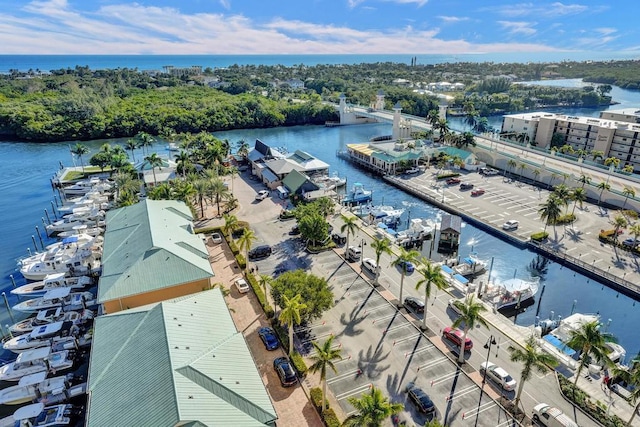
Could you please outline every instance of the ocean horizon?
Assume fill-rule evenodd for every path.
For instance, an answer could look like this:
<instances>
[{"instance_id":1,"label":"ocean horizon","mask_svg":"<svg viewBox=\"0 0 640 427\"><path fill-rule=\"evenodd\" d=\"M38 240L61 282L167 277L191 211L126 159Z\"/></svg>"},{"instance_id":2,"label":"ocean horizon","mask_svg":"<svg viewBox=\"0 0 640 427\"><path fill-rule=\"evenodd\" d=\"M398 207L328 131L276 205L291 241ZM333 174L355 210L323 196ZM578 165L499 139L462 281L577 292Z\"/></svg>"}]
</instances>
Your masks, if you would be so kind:
<instances>
[{"instance_id":1,"label":"ocean horizon","mask_svg":"<svg viewBox=\"0 0 640 427\"><path fill-rule=\"evenodd\" d=\"M484 53L450 54L350 54L260 55L28 55L0 55L0 73L6 74L13 70L24 72L31 70L47 71L85 66L91 69L105 69L128 68L142 70L161 70L163 66L171 65L177 67L198 66L216 68L223 68L235 65L264 65L268 66L281 65L285 66L304 65L308 66L389 62L410 64L415 56L418 65L465 62L523 63L540 62L629 60L640 59L640 52L588 52Z\"/></svg>"}]
</instances>

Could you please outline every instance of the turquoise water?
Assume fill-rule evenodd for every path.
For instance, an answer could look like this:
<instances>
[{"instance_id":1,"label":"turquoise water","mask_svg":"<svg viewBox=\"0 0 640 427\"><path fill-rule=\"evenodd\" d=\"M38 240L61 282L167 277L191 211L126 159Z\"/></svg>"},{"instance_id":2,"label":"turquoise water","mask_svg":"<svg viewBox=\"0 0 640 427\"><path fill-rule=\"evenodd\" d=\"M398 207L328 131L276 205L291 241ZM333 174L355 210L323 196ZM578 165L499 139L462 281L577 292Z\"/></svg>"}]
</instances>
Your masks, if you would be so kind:
<instances>
[{"instance_id":1,"label":"turquoise water","mask_svg":"<svg viewBox=\"0 0 640 427\"><path fill-rule=\"evenodd\" d=\"M639 57L638 52L590 52L516 53L466 54L449 55L445 54L388 54L310 55L0 55L0 73L6 73L13 69L24 71L31 69L45 71L78 66L88 66L92 69L127 68L137 68L141 70L159 70L166 65L185 67L196 65L215 68L226 67L233 65L250 65L254 64L291 66L302 64L311 66L321 64L351 64L385 62L390 62L410 64L412 56L416 56L418 65L460 62L506 62L511 63L577 61L596 60L614 60L635 59Z\"/></svg>"}]
</instances>

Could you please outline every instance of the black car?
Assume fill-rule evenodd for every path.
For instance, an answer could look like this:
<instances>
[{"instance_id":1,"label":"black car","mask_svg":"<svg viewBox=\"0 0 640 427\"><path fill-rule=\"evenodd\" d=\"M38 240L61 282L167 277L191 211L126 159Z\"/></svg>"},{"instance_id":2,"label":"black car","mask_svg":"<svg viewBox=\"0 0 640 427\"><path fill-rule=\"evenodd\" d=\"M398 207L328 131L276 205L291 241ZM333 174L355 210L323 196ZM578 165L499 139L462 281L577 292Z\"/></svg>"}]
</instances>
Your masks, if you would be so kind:
<instances>
[{"instance_id":1,"label":"black car","mask_svg":"<svg viewBox=\"0 0 640 427\"><path fill-rule=\"evenodd\" d=\"M424 313L424 302L417 298L409 296L405 298L404 303L405 307L409 308L414 312L418 314L420 314Z\"/></svg>"},{"instance_id":2,"label":"black car","mask_svg":"<svg viewBox=\"0 0 640 427\"><path fill-rule=\"evenodd\" d=\"M279 342L277 337L273 329L269 327L263 327L259 329L258 333L265 346L266 349L270 351L277 349L279 346Z\"/></svg>"},{"instance_id":3,"label":"black car","mask_svg":"<svg viewBox=\"0 0 640 427\"><path fill-rule=\"evenodd\" d=\"M274 360L274 368L280 379L281 383L284 387L287 387L295 385L298 379L296 374L292 367L290 362L287 357L279 357Z\"/></svg>"},{"instance_id":4,"label":"black car","mask_svg":"<svg viewBox=\"0 0 640 427\"><path fill-rule=\"evenodd\" d=\"M271 255L272 251L271 247L267 245L262 245L264 246L260 246L256 247L249 251L248 256L249 260L251 260L265 258Z\"/></svg>"},{"instance_id":5,"label":"black car","mask_svg":"<svg viewBox=\"0 0 640 427\"><path fill-rule=\"evenodd\" d=\"M464 182L460 184L460 190L465 190L472 189L474 186L474 184L468 182Z\"/></svg>"},{"instance_id":6,"label":"black car","mask_svg":"<svg viewBox=\"0 0 640 427\"><path fill-rule=\"evenodd\" d=\"M431 413L435 411L435 405L426 393L420 388L414 385L410 385L408 388L408 393L409 397L414 403L418 409L420 411L424 413Z\"/></svg>"},{"instance_id":7,"label":"black car","mask_svg":"<svg viewBox=\"0 0 640 427\"><path fill-rule=\"evenodd\" d=\"M344 245L346 242L346 237L342 235L335 233L331 235L331 237L334 242L338 245Z\"/></svg>"},{"instance_id":8,"label":"black car","mask_svg":"<svg viewBox=\"0 0 640 427\"><path fill-rule=\"evenodd\" d=\"M298 225L296 225L289 231L289 235L298 235L300 234L300 230Z\"/></svg>"}]
</instances>

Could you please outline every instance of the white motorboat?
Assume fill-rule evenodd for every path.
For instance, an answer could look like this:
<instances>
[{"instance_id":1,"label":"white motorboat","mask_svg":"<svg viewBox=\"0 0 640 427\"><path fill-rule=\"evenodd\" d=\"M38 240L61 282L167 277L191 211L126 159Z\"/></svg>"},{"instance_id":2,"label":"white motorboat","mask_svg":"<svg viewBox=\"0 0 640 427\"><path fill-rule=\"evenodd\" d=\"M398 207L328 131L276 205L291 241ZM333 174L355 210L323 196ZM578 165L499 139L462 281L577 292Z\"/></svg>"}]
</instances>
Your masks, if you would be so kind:
<instances>
[{"instance_id":1,"label":"white motorboat","mask_svg":"<svg viewBox=\"0 0 640 427\"><path fill-rule=\"evenodd\" d=\"M88 180L79 181L72 185L62 188L62 191L65 197L73 197L82 196L91 191L105 192L111 189L111 184L104 180L95 177Z\"/></svg>"},{"instance_id":2,"label":"white motorboat","mask_svg":"<svg viewBox=\"0 0 640 427\"><path fill-rule=\"evenodd\" d=\"M477 254L472 253L466 257L462 259L460 263L452 268L456 273L461 275L465 277L470 277L478 275L482 273L486 270L486 262L483 261L477 258Z\"/></svg>"},{"instance_id":3,"label":"white motorboat","mask_svg":"<svg viewBox=\"0 0 640 427\"><path fill-rule=\"evenodd\" d=\"M498 310L507 310L516 308L518 305L523 306L528 306L534 298L539 288L539 282L536 280L526 280L514 278L498 283L500 284L488 284L483 294L483 299L494 306Z\"/></svg>"},{"instance_id":4,"label":"white motorboat","mask_svg":"<svg viewBox=\"0 0 640 427\"><path fill-rule=\"evenodd\" d=\"M8 339L3 344L4 349L16 353L20 353L31 349L48 346L52 346L55 351L70 349L76 349L81 345L78 341L80 332L80 326L72 324L74 322L64 322L60 321L41 326L35 329L29 333ZM83 345L88 343L86 337L80 337L84 340Z\"/></svg>"},{"instance_id":5,"label":"white motorboat","mask_svg":"<svg viewBox=\"0 0 640 427\"><path fill-rule=\"evenodd\" d=\"M94 237L86 236L86 238L79 236L74 236L63 239L63 241L49 246L47 251L27 258L20 261L21 266L20 271L27 280L44 280L47 275L58 273L69 273L72 275L87 275L93 267L96 261L100 259L102 251L102 244L103 238L100 236Z\"/></svg>"},{"instance_id":6,"label":"white motorboat","mask_svg":"<svg viewBox=\"0 0 640 427\"><path fill-rule=\"evenodd\" d=\"M0 427L61 427L70 425L73 417L79 414L79 411L75 409L73 405L69 404L63 404L50 406L46 406L42 403L35 403L17 409L14 414L0 420Z\"/></svg>"},{"instance_id":7,"label":"white motorboat","mask_svg":"<svg viewBox=\"0 0 640 427\"><path fill-rule=\"evenodd\" d=\"M366 203L370 202L372 199L372 191L364 189L363 183L354 183L352 190L346 194L344 198L342 199L342 203L346 205L354 205Z\"/></svg>"},{"instance_id":8,"label":"white motorboat","mask_svg":"<svg viewBox=\"0 0 640 427\"><path fill-rule=\"evenodd\" d=\"M73 365L73 350L64 350L53 353L51 347L42 347L20 353L14 362L7 363L0 368L0 381L19 381L22 377L40 372L52 373L71 368Z\"/></svg>"},{"instance_id":9,"label":"white motorboat","mask_svg":"<svg viewBox=\"0 0 640 427\"><path fill-rule=\"evenodd\" d=\"M69 237L75 236L81 234L85 234L94 237L99 236L103 234L105 230L103 227L90 227L86 224L81 224L73 227L72 226L72 230L66 231L61 232L57 234L57 237L63 239Z\"/></svg>"},{"instance_id":10,"label":"white motorboat","mask_svg":"<svg viewBox=\"0 0 640 427\"><path fill-rule=\"evenodd\" d=\"M345 179L347 178L340 178L337 173L338 172L334 172L334 174L329 177L325 178L328 185L331 185L335 187L333 188L338 188L346 185L347 180Z\"/></svg>"},{"instance_id":11,"label":"white motorboat","mask_svg":"<svg viewBox=\"0 0 640 427\"><path fill-rule=\"evenodd\" d=\"M432 220L415 218L410 220L410 223L408 229L397 232L396 237L396 243L401 246L405 246L414 243L422 241L428 238L432 233L434 229L434 225Z\"/></svg>"},{"instance_id":12,"label":"white motorboat","mask_svg":"<svg viewBox=\"0 0 640 427\"><path fill-rule=\"evenodd\" d=\"M4 389L0 390L0 404L7 405L16 405L28 402L34 401L45 395L51 394L55 394L67 389L70 385L68 376L62 376L46 379L47 372L39 372L35 374L25 376L20 379L17 385L8 387Z\"/></svg>"},{"instance_id":13,"label":"white motorboat","mask_svg":"<svg viewBox=\"0 0 640 427\"><path fill-rule=\"evenodd\" d=\"M71 292L71 288L58 288L46 292L44 296L24 301L13 306L13 310L24 312L30 312L34 313L39 311L57 307L61 307L63 311L70 311L84 309L88 306L95 305L96 303L94 295L90 292Z\"/></svg>"},{"instance_id":14,"label":"white motorboat","mask_svg":"<svg viewBox=\"0 0 640 427\"><path fill-rule=\"evenodd\" d=\"M106 211L111 208L111 203L109 200L110 195L108 194L97 191L91 191L82 196L65 200L63 205L57 208L58 214L62 216L73 211L73 209L80 207L87 206L93 207L94 206Z\"/></svg>"},{"instance_id":15,"label":"white motorboat","mask_svg":"<svg viewBox=\"0 0 640 427\"><path fill-rule=\"evenodd\" d=\"M71 277L67 277L65 273L56 273L45 276L44 280L36 282L32 282L11 290L12 294L20 296L39 296L43 295L48 291L57 288L68 287L72 289L83 289L91 285L93 281L91 277L87 276Z\"/></svg>"},{"instance_id":16,"label":"white motorboat","mask_svg":"<svg viewBox=\"0 0 640 427\"><path fill-rule=\"evenodd\" d=\"M90 321L94 318L94 312L87 309L80 311L65 311L60 307L57 307L39 311L36 316L25 319L12 325L8 328L11 333L15 335L19 335L31 332L36 328L41 326L60 321L67 322L71 322L77 325L82 325Z\"/></svg>"},{"instance_id":17,"label":"white motorboat","mask_svg":"<svg viewBox=\"0 0 640 427\"><path fill-rule=\"evenodd\" d=\"M104 214L100 213L105 211L99 211L98 217L93 217L70 215L60 220L54 222L46 226L46 231L48 235L56 235L60 233L74 230L74 227L85 225L88 227L105 227Z\"/></svg>"}]
</instances>

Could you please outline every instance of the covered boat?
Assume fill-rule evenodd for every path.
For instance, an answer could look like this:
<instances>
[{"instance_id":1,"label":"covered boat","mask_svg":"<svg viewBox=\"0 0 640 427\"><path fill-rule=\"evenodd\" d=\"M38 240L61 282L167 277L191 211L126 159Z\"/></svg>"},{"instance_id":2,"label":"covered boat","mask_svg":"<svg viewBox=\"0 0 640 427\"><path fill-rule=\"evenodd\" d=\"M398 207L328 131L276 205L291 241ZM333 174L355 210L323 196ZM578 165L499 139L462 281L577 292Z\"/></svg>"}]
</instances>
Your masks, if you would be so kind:
<instances>
[{"instance_id":1,"label":"covered boat","mask_svg":"<svg viewBox=\"0 0 640 427\"><path fill-rule=\"evenodd\" d=\"M74 362L72 357L75 353L71 350L65 350L53 353L51 347L43 347L23 352L19 354L15 361L6 364L0 367L0 381L19 381L22 377L40 372L59 372L72 367Z\"/></svg>"},{"instance_id":2,"label":"covered boat","mask_svg":"<svg viewBox=\"0 0 640 427\"><path fill-rule=\"evenodd\" d=\"M73 289L81 289L85 288L93 283L92 279L89 276L67 277L67 273L61 272L47 275L42 281L32 282L11 290L12 294L20 296L34 296L43 295L48 291L57 288L67 287Z\"/></svg>"},{"instance_id":3,"label":"covered boat","mask_svg":"<svg viewBox=\"0 0 640 427\"><path fill-rule=\"evenodd\" d=\"M36 400L40 396L51 393L55 394L62 390L64 390L68 387L69 383L67 376L62 376L46 379L47 373L43 371L37 373L25 376L20 379L17 385L11 386L0 390L0 404L7 405L16 405Z\"/></svg>"},{"instance_id":4,"label":"covered boat","mask_svg":"<svg viewBox=\"0 0 640 427\"><path fill-rule=\"evenodd\" d=\"M72 417L78 415L79 411L70 404L63 404L50 406L46 406L42 403L37 403L25 406L18 409L11 415L0 420L0 427L61 427L71 425Z\"/></svg>"},{"instance_id":5,"label":"covered boat","mask_svg":"<svg viewBox=\"0 0 640 427\"><path fill-rule=\"evenodd\" d=\"M71 288L57 288L47 292L41 297L28 300L13 306L14 310L25 312L37 312L43 310L57 307L61 307L63 311L70 311L84 309L88 306L95 305L95 300L92 292L71 292Z\"/></svg>"},{"instance_id":6,"label":"covered boat","mask_svg":"<svg viewBox=\"0 0 640 427\"><path fill-rule=\"evenodd\" d=\"M12 334L17 335L28 333L41 326L60 321L67 322L71 322L77 325L81 325L86 323L93 319L94 315L93 311L87 309L79 311L64 311L60 306L40 311L34 316L28 318L9 326L9 330Z\"/></svg>"}]
</instances>

